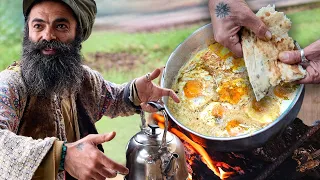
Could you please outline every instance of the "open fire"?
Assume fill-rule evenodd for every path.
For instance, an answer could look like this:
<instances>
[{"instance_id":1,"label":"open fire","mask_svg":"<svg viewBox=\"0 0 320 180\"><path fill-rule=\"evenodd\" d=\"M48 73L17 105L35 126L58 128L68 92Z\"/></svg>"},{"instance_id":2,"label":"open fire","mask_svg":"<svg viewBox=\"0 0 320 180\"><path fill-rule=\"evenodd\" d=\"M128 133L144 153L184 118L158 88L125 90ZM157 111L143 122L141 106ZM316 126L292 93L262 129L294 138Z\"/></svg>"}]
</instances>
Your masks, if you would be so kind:
<instances>
[{"instance_id":1,"label":"open fire","mask_svg":"<svg viewBox=\"0 0 320 180\"><path fill-rule=\"evenodd\" d=\"M288 179L303 179L307 177L310 179L320 179L320 170L319 166L320 162L320 129L320 125L309 127L303 124L301 120L296 119L280 136L275 138L268 142L262 147L244 152L217 152L210 148L206 148L193 141L179 129L179 128L173 121L169 120L169 131L177 136L184 144L186 159L189 175L189 180L225 179L279 179L289 175ZM164 117L154 112L150 117L162 128L164 128Z\"/></svg>"}]
</instances>

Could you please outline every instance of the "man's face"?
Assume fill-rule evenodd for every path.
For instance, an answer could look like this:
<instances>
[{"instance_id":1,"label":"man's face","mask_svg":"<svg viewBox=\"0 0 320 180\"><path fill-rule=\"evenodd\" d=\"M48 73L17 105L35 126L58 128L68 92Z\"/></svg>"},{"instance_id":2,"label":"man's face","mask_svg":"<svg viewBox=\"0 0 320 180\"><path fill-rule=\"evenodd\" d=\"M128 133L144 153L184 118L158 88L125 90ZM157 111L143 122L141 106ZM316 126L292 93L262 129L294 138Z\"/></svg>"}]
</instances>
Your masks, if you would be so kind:
<instances>
[{"instance_id":1,"label":"man's face","mask_svg":"<svg viewBox=\"0 0 320 180\"><path fill-rule=\"evenodd\" d=\"M72 13L72 10L67 6L61 3L54 1L45 1L35 5L30 11L28 24L29 30L29 39L34 42L39 42L43 40L49 41L58 41L64 43L70 43L75 39L76 33L77 22ZM52 55L56 53L55 49L47 48L42 50L42 53L46 55Z\"/></svg>"},{"instance_id":2,"label":"man's face","mask_svg":"<svg viewBox=\"0 0 320 180\"><path fill-rule=\"evenodd\" d=\"M63 94L66 90L70 90L73 92L79 90L83 77L82 58L80 52L82 39L80 26L79 28L70 8L60 2L54 1L44 1L32 7L25 29L23 43L23 52L21 62L21 69L22 77L27 88L27 92L29 95L42 96L50 96L54 94Z\"/></svg>"}]
</instances>

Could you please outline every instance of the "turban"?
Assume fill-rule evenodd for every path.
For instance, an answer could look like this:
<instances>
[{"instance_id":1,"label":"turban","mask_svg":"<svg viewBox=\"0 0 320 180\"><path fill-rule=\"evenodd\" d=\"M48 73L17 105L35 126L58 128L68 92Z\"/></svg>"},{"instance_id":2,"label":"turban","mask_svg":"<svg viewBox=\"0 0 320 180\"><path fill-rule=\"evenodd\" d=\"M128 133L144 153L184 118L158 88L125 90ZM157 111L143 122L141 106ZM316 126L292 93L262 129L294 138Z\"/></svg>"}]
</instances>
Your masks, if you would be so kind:
<instances>
[{"instance_id":1,"label":"turban","mask_svg":"<svg viewBox=\"0 0 320 180\"><path fill-rule=\"evenodd\" d=\"M83 40L84 42L90 36L94 22L97 11L97 9L96 4L94 0L61 0L61 2L63 2L72 9L74 13L79 24L79 26L82 30L82 34ZM23 14L26 19L33 5L40 1L38 0L23 0Z\"/></svg>"}]
</instances>

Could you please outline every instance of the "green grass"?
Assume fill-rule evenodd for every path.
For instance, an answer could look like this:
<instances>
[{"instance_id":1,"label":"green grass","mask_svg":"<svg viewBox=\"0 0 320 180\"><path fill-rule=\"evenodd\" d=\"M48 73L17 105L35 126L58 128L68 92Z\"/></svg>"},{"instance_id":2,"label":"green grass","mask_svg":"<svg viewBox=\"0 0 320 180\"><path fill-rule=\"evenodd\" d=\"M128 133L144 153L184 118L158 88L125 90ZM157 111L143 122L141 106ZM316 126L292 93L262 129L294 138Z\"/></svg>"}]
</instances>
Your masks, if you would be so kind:
<instances>
[{"instance_id":1,"label":"green grass","mask_svg":"<svg viewBox=\"0 0 320 180\"><path fill-rule=\"evenodd\" d=\"M187 37L196 29L202 25L196 25L180 29L174 29L151 33L137 33L133 34L116 32L93 32L92 36L83 45L83 52L85 57L88 58L88 54L100 51L112 53L117 52L126 52L143 56L145 63L140 65L136 68L126 72L112 70L101 72L107 80L117 83L122 83L144 74L158 67L164 66L171 52ZM112 119L105 117L96 124L99 132L101 133L113 131L117 131L117 135L114 140L103 144L107 155L112 159L123 164L125 161L125 147L130 138L139 130L140 119L139 116L131 116ZM316 40L320 38L320 32L316 32L320 29L320 8L287 15L293 23L293 27L289 34L304 47ZM15 60L19 59L21 48L20 44L12 45L0 44L0 70L4 69Z\"/></svg>"},{"instance_id":2,"label":"green grass","mask_svg":"<svg viewBox=\"0 0 320 180\"><path fill-rule=\"evenodd\" d=\"M292 27L289 33L292 38L293 36L293 39L297 40L302 47L305 47L311 43L319 39L320 39L320 31L319 33L320 25L320 8L317 9L309 10L295 13L286 15L290 18L292 22Z\"/></svg>"},{"instance_id":3,"label":"green grass","mask_svg":"<svg viewBox=\"0 0 320 180\"><path fill-rule=\"evenodd\" d=\"M16 44L10 45L9 46L5 44L0 44L0 70L2 70L6 68L7 67L15 61L19 60L20 58L21 46L20 44Z\"/></svg>"},{"instance_id":4,"label":"green grass","mask_svg":"<svg viewBox=\"0 0 320 180\"><path fill-rule=\"evenodd\" d=\"M106 133L114 131L117 133L115 138L111 141L103 144L104 149L107 156L115 161L122 163L125 163L125 148L128 142L133 135L140 131L139 125L141 124L140 121L139 115L133 115L135 116L127 117L121 117L113 119L110 119L106 117L104 117L99 121L96 124L99 133Z\"/></svg>"},{"instance_id":5,"label":"green grass","mask_svg":"<svg viewBox=\"0 0 320 180\"><path fill-rule=\"evenodd\" d=\"M164 66L171 52L187 37L196 29L200 26L199 25L181 29L167 30L159 32L149 33L139 33L133 34L117 32L94 32L90 38L83 45L83 52L87 60L90 61L88 54L93 53L98 51L103 52L113 53L120 52L125 52L136 55L139 55L143 57L145 63L139 65L134 69L132 71L123 73L119 77L119 72L111 70L104 74L105 79L111 79L113 82L120 83L130 80L136 77L140 76L153 69Z\"/></svg>"}]
</instances>

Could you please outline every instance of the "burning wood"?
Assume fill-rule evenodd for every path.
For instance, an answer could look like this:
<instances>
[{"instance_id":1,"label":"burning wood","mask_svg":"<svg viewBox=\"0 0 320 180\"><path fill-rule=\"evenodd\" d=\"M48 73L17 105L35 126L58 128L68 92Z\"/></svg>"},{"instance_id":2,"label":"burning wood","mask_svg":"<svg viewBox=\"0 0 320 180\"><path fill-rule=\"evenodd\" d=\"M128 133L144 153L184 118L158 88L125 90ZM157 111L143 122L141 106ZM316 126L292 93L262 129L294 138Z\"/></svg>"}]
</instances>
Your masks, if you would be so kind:
<instances>
[{"instance_id":1,"label":"burning wood","mask_svg":"<svg viewBox=\"0 0 320 180\"><path fill-rule=\"evenodd\" d=\"M197 152L200 155L202 162L206 164L209 169L213 171L215 175L216 175L221 179L225 179L231 176L234 172L229 171L225 171L221 168L227 169L231 169L236 170L244 174L244 170L243 172L240 167L232 167L229 165L223 162L217 162L212 160L210 156L204 148L200 145L193 141L184 134L177 129L172 127L171 128L169 124L169 131L171 132L181 139L186 146L185 147L191 146L192 149L194 149L193 153ZM158 123L158 127L163 128L164 126L164 117L158 114L154 113L152 116ZM188 158L187 161L189 164L193 164L193 160Z\"/></svg>"},{"instance_id":2,"label":"burning wood","mask_svg":"<svg viewBox=\"0 0 320 180\"><path fill-rule=\"evenodd\" d=\"M318 150L312 153L308 150L304 148L300 148L296 150L295 150L294 154L292 158L296 160L298 164L297 171L304 172L308 170L313 169L319 166L320 162L319 158L318 160L320 154L320 150Z\"/></svg>"},{"instance_id":3,"label":"burning wood","mask_svg":"<svg viewBox=\"0 0 320 180\"><path fill-rule=\"evenodd\" d=\"M285 177L289 179L320 179L320 140L320 126L319 124L312 127L305 126L302 121L297 118L280 136L276 137L269 141L262 147L247 151L241 152L219 152L215 151L209 147L205 148L195 142L185 135L173 121L169 120L169 131L173 133L180 138L184 145L187 165L189 174L188 180L226 179L277 179ZM162 115L154 113L151 117L154 121L158 123L159 127L164 127L164 119ZM287 158L293 155L294 151L295 153L292 158Z\"/></svg>"}]
</instances>

